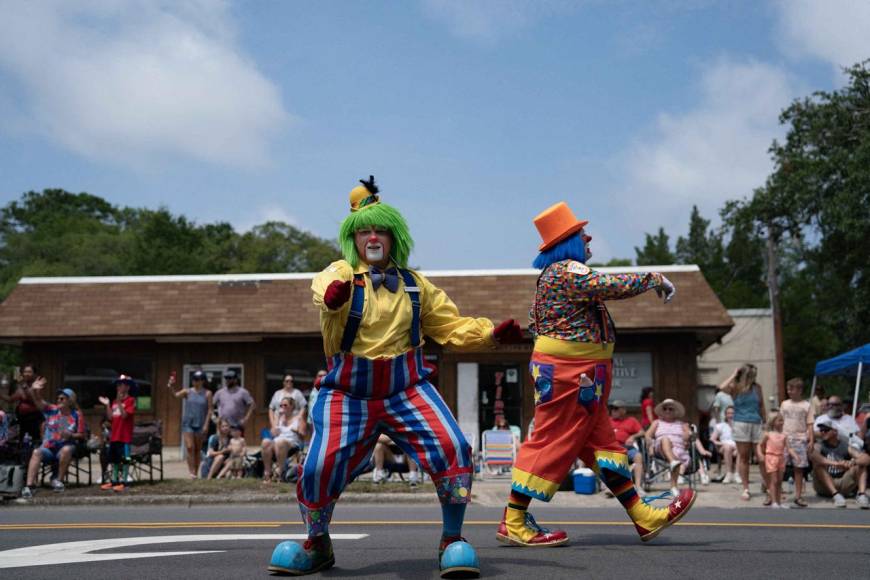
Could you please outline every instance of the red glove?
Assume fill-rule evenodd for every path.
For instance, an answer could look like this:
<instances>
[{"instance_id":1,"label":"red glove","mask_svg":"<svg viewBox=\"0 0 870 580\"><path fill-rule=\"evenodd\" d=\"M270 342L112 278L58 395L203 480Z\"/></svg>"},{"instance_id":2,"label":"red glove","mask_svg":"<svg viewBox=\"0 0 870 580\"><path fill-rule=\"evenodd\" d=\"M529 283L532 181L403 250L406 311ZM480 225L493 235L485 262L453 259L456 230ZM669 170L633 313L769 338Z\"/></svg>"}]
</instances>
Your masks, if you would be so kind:
<instances>
[{"instance_id":1,"label":"red glove","mask_svg":"<svg viewBox=\"0 0 870 580\"><path fill-rule=\"evenodd\" d=\"M351 295L351 281L334 280L327 288L324 294L324 302L330 310L337 310L347 302Z\"/></svg>"},{"instance_id":2,"label":"red glove","mask_svg":"<svg viewBox=\"0 0 870 580\"><path fill-rule=\"evenodd\" d=\"M523 338L522 331L518 323L513 319L507 319L494 328L493 333L495 340L501 344L517 344L523 342Z\"/></svg>"}]
</instances>

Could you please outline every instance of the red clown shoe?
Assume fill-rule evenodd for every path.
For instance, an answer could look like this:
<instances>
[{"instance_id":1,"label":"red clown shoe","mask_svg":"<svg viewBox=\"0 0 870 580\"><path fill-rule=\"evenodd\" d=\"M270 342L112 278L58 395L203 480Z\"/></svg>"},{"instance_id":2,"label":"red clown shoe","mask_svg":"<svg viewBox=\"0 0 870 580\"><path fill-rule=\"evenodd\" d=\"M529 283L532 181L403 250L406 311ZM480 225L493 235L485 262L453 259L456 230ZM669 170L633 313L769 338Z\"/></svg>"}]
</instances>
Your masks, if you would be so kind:
<instances>
[{"instance_id":1,"label":"red clown shoe","mask_svg":"<svg viewBox=\"0 0 870 580\"><path fill-rule=\"evenodd\" d=\"M636 523L635 527L641 538L644 542L652 540L665 529L678 521L687 513L694 503L696 498L696 491L689 489L683 489L671 503L667 506L668 514L667 519L657 526L651 529L648 529Z\"/></svg>"}]
</instances>

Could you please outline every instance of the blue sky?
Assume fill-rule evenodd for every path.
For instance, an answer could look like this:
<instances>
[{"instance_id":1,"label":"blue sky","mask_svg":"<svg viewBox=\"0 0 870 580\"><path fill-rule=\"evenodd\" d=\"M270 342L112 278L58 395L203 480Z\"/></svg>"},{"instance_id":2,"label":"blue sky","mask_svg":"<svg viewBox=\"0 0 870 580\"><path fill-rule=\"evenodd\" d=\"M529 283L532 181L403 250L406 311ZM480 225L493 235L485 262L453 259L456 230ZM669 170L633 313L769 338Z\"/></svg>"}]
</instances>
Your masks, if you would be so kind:
<instances>
[{"instance_id":1,"label":"blue sky","mask_svg":"<svg viewBox=\"0 0 870 580\"><path fill-rule=\"evenodd\" d=\"M870 3L856 0L732 1L411 0L404 2L323 2L97 1L24 3L0 0L0 203L5 204L27 191L53 187L90 192L122 205L170 208L199 222L228 220L241 230L277 218L325 237L333 237L347 210L347 193L360 177L375 174L385 200L404 212L418 244L411 263L427 269L528 267L539 241L531 218L555 201L565 200L589 224L595 261L631 256L645 233L663 226L674 238L685 231L692 203L713 219L725 200L749 196L771 170L766 148L782 131L776 116L794 98L842 84L839 67L870 57Z\"/></svg>"}]
</instances>

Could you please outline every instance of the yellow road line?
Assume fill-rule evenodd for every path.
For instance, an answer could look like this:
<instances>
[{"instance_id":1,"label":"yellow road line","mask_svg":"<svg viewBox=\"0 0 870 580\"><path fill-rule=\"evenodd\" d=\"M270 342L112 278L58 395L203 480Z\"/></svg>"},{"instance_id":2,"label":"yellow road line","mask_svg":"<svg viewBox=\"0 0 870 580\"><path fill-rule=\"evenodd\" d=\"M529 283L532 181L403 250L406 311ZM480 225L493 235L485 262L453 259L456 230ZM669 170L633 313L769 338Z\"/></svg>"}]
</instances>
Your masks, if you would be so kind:
<instances>
[{"instance_id":1,"label":"yellow road line","mask_svg":"<svg viewBox=\"0 0 870 580\"><path fill-rule=\"evenodd\" d=\"M196 528L276 528L284 526L297 526L302 524L275 522L151 522L117 523L107 522L105 523L38 523L0 524L0 531L11 530L91 529L173 529ZM744 522L681 522L674 525L690 527L727 527L825 529L870 529L870 524L835 524ZM416 526L430 526L441 525L441 520L392 521L376 520L355 520L351 521L334 521L331 525L354 526L380 526L393 525ZM631 526L632 522L622 521L545 521L546 525L571 526ZM466 525L485 526L497 526L499 522L472 520L464 522Z\"/></svg>"}]
</instances>

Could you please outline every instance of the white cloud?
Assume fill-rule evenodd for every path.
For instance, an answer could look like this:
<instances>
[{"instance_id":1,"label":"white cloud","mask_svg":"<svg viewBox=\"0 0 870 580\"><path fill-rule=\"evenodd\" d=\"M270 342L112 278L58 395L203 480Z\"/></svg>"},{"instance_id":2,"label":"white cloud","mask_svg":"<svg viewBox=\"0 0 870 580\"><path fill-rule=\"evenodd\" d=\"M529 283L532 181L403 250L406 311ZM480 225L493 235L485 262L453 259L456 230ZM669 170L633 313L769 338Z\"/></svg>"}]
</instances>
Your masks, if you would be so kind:
<instances>
[{"instance_id":1,"label":"white cloud","mask_svg":"<svg viewBox=\"0 0 870 580\"><path fill-rule=\"evenodd\" d=\"M236 220L232 220L235 229L240 232L247 232L251 230L255 227L270 222L283 222L298 228L300 228L301 221L294 215L285 208L275 203L271 203L258 206L250 211L246 212Z\"/></svg>"},{"instance_id":2,"label":"white cloud","mask_svg":"<svg viewBox=\"0 0 870 580\"><path fill-rule=\"evenodd\" d=\"M776 0L778 42L783 52L793 57L804 56L814 57L830 63L838 68L850 66L860 61L870 58L870 3L865 0Z\"/></svg>"},{"instance_id":3,"label":"white cloud","mask_svg":"<svg viewBox=\"0 0 870 580\"><path fill-rule=\"evenodd\" d=\"M529 26L542 19L568 11L582 2L562 0L423 0L424 11L430 16L445 23L453 34L459 37L491 42Z\"/></svg>"},{"instance_id":4,"label":"white cloud","mask_svg":"<svg viewBox=\"0 0 870 580\"><path fill-rule=\"evenodd\" d=\"M618 208L634 227L653 233L661 224L672 237L685 231L691 206L697 204L706 218L714 218L725 201L750 195L754 188L762 185L773 167L767 151L773 139L784 134L778 123L778 115L797 93L788 75L781 69L759 62L735 62L723 59L710 66L700 78L700 100L692 109L678 114L661 113L651 133L640 138L614 162L625 181L617 188L625 193L615 198L624 205Z\"/></svg>"},{"instance_id":5,"label":"white cloud","mask_svg":"<svg viewBox=\"0 0 870 580\"><path fill-rule=\"evenodd\" d=\"M0 0L0 64L20 85L15 96L22 103L30 130L61 146L89 158L134 166L146 164L149 160L181 156L219 164L253 167L269 164L269 142L289 120L278 90L237 47L227 5L218 1L182 0L174 2L102 0L21 2ZM11 125L11 119L0 119L2 125Z\"/></svg>"}]
</instances>

